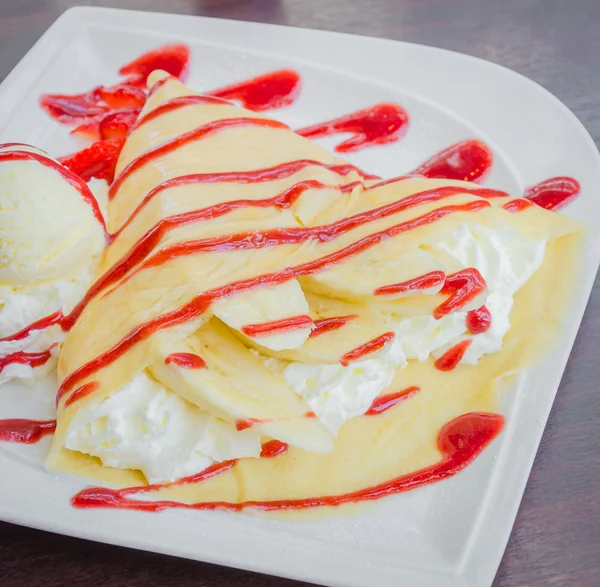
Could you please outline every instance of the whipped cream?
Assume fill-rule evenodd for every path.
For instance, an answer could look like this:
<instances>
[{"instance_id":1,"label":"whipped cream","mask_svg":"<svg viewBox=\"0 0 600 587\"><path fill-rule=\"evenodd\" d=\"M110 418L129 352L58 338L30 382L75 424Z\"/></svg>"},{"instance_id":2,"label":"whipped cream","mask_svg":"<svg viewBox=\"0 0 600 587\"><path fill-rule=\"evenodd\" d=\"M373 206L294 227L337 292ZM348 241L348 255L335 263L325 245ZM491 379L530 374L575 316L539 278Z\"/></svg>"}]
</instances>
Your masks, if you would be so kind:
<instances>
[{"instance_id":1,"label":"whipped cream","mask_svg":"<svg viewBox=\"0 0 600 587\"><path fill-rule=\"evenodd\" d=\"M173 481L204 470L215 462L246 457L259 457L261 450L260 435L250 429L238 432L233 425L210 415L184 400L142 372L121 390L105 399L93 399L76 413L67 430L65 444L66 448L95 456L101 459L104 465L122 469L134 469L142 471L150 483Z\"/></svg>"},{"instance_id":2,"label":"whipped cream","mask_svg":"<svg viewBox=\"0 0 600 587\"><path fill-rule=\"evenodd\" d=\"M454 312L437 320L431 315L418 315L392 322L390 328L397 336L377 357L359 361L348 366L309 364L283 361L265 357L265 365L272 371L281 375L295 392L305 400L318 417L335 434L347 419L364 414L378 395L389 385L397 368L405 368L410 360L426 361L430 356L438 358L454 345L466 339L473 340L462 360L465 364L475 364L482 356L501 350L503 338L510 328L510 317L514 295L530 278L541 265L544 257L546 241L523 237L508 225L489 227L473 223L461 223L456 229L441 239L426 243L427 249L437 257L460 268L475 267L487 282L487 297L484 302L492 317L491 326L486 332L474 335L469 334L466 323L467 311Z\"/></svg>"},{"instance_id":3,"label":"whipped cream","mask_svg":"<svg viewBox=\"0 0 600 587\"><path fill-rule=\"evenodd\" d=\"M104 232L89 206L76 189L56 171L36 161L9 161L0 163L0 339L10 337L34 323L58 312L68 314L81 299L94 280L105 244ZM43 329L33 330L25 337L18 340L0 340L0 358L8 362L0 372L0 384L17 378L32 383L36 378L44 376L55 368L59 347L65 337L60 325L54 325ZM39 367L9 361L9 357L17 353L30 354L44 352L52 348L51 359ZM25 150L49 158L43 151L27 146L16 146L2 151ZM92 188L101 194L104 182L95 182Z\"/></svg>"}]
</instances>

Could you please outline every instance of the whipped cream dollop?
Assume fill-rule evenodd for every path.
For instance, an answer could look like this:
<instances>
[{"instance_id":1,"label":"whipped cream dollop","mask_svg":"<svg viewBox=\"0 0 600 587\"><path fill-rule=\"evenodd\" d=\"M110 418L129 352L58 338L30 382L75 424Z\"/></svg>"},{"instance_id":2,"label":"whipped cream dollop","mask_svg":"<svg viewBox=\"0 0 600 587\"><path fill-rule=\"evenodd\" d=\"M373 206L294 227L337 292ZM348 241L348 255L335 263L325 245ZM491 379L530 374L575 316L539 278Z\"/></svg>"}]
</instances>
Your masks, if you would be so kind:
<instances>
[{"instance_id":1,"label":"whipped cream dollop","mask_svg":"<svg viewBox=\"0 0 600 587\"><path fill-rule=\"evenodd\" d=\"M164 387L145 373L141 373L122 389L105 399L92 399L75 414L67 432L65 444L66 448L95 456L101 459L104 465L122 469L134 469L142 471L150 483L173 481L204 470L215 462L246 457L259 457L261 450L261 436L250 429L238 431L233 424L227 423L201 410Z\"/></svg>"},{"instance_id":2,"label":"whipped cream dollop","mask_svg":"<svg viewBox=\"0 0 600 587\"><path fill-rule=\"evenodd\" d=\"M32 330L25 335L14 337L34 323L60 312L67 315L81 299L93 281L105 246L104 229L79 191L55 169L36 160L0 161L0 384L15 378L29 381L46 374L55 367L60 343L65 337L59 324ZM30 152L57 163L42 151L23 145L0 148L0 152L21 151ZM50 358L42 364L30 363L31 355L50 352Z\"/></svg>"},{"instance_id":3,"label":"whipped cream dollop","mask_svg":"<svg viewBox=\"0 0 600 587\"><path fill-rule=\"evenodd\" d=\"M378 356L353 363L348 366L307 364L264 357L265 365L272 371L281 375L292 389L305 400L318 417L335 434L347 419L364 414L378 395L389 385L397 368L405 368L410 360L426 361L430 356L438 358L459 342L469 339L471 343L460 362L475 365L483 355L500 351L504 337L510 328L510 317L514 295L531 277L543 263L546 241L521 236L512 226L505 224L492 227L465 222L443 237L426 243L427 249L437 256L456 263L461 268L473 267L480 271L487 284L487 296L484 303L491 315L491 327L481 334L470 334L467 327L467 311L458 311L437 319L430 315L416 315L393 322L390 329L395 333L395 338Z\"/></svg>"}]
</instances>

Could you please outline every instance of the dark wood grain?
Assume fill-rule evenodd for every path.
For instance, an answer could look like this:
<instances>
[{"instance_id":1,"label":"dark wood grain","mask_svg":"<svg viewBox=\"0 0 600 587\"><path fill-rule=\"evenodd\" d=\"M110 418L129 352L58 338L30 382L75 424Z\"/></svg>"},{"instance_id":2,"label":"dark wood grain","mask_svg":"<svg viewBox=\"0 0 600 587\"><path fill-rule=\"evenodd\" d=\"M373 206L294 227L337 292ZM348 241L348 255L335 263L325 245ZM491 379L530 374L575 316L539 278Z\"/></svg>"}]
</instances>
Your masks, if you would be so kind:
<instances>
[{"instance_id":1,"label":"dark wood grain","mask_svg":"<svg viewBox=\"0 0 600 587\"><path fill-rule=\"evenodd\" d=\"M71 6L84 4L202 15L349 32L428 44L471 54L510 67L541 83L567 104L584 123L596 141L600 142L600 6L599 0L357 0L127 0L79 2L68 0L0 0L0 78L4 77L62 11ZM600 587L600 360L600 287L597 283L554 406L506 554L493 587ZM4 587L22 586L58 586L163 587L176 586L249 587L301 586L300 583L67 538L0 523L0 584Z\"/></svg>"}]
</instances>

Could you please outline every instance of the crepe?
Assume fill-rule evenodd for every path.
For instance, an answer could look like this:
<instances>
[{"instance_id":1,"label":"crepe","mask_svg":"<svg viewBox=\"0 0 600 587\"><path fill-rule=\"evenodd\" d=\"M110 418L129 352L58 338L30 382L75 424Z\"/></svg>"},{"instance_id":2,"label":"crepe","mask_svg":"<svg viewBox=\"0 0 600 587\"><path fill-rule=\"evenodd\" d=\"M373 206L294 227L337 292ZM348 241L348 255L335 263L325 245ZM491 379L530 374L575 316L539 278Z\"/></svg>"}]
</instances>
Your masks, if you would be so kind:
<instances>
[{"instance_id":1,"label":"crepe","mask_svg":"<svg viewBox=\"0 0 600 587\"><path fill-rule=\"evenodd\" d=\"M519 200L466 183L410 177L382 182L343 162L282 124L217 99L199 96L162 72L149 77L150 96L120 155L109 207L109 229L117 235L105 254L99 280L64 342L59 361L58 425L46 466L52 469L99 476L120 485L143 482L138 474L108 472L94 457L65 449L65 436L76 413L106 400L143 373L217 420L291 444L288 453L276 459L242 459L235 470L177 497L190 502L205 499L278 499L360 488L435 460L437 431L450 418L470 410L493 410L496 382L526 364L521 345L545 339L564 309L565 285L548 287L558 277L548 270L548 263L559 263L568 275L575 252L568 237L581 231L580 223L534 206L507 205ZM409 362L408 368L398 369L387 391L415 385L421 390L415 398L377 418L361 417L347 423L336 438L284 378L266 367L264 358L317 365L347 364L364 358L364 346L380 340L367 355L377 357L395 336L391 324L404 317L452 314L444 305L453 296L444 291L444 278L466 268L433 244L467 223L509 231L521 240L545 244L544 266L518 295L513 313L529 324L515 323L500 352L447 374L435 368L433 359ZM311 337L316 323L341 316L353 317L341 327ZM174 355L200 357L207 368L190 369L167 359ZM463 311L479 308L485 299L485 284L459 308ZM429 287L396 287L430 275Z\"/></svg>"}]
</instances>

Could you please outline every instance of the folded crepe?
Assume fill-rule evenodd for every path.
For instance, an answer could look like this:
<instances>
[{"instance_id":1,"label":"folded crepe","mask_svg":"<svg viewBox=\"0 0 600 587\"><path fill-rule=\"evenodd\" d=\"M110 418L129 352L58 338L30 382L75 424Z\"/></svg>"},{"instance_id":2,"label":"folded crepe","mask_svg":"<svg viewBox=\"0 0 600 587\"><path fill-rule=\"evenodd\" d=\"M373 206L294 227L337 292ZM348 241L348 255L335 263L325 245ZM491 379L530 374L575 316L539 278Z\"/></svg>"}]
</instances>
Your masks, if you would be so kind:
<instances>
[{"instance_id":1,"label":"folded crepe","mask_svg":"<svg viewBox=\"0 0 600 587\"><path fill-rule=\"evenodd\" d=\"M313 365L346 365L384 352L390 342L403 336L391 326L404 318L430 320L481 307L486 301L486 280L461 299L443 289L446 277L466 270L466 265L438 244L469 222L490 231L503 231L533 257L549 243L580 230L579 223L534 206L507 205L515 200L501 193L460 182L409 177L383 181L367 175L279 123L215 98L198 95L161 71L149 77L150 96L123 148L110 192L109 227L116 236L106 252L99 277L62 347L58 370L59 382L58 423L47 465L50 469L87 471L98 467L97 456L105 466L142 470L147 479L162 479L119 452L110 436L104 439L104 415L123 408L116 399L124 389L140 404L156 396L146 392L156 385L176 396L183 423L177 429L203 430L202 458L170 473L169 479L193 473L216 460L259 456L261 442L268 438L280 440L304 453L327 453L334 447L334 432L316 416L309 404L277 370L268 368L268 360ZM343 317L340 323L317 334L320 325ZM186 447L187 437L173 436Z\"/></svg>"}]
</instances>

